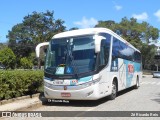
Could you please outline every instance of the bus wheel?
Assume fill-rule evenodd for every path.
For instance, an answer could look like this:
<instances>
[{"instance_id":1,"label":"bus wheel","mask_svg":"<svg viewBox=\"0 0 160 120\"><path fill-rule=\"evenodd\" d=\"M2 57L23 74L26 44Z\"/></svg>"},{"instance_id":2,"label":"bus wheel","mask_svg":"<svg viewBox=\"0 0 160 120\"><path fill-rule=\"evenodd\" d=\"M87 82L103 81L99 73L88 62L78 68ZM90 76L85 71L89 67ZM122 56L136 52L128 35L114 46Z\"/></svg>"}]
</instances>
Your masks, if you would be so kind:
<instances>
[{"instance_id":1,"label":"bus wheel","mask_svg":"<svg viewBox=\"0 0 160 120\"><path fill-rule=\"evenodd\" d=\"M138 89L140 85L139 84L139 77L137 75L136 85L133 87L136 89Z\"/></svg>"},{"instance_id":2,"label":"bus wheel","mask_svg":"<svg viewBox=\"0 0 160 120\"><path fill-rule=\"evenodd\" d=\"M117 94L117 87L116 82L117 81L113 80L112 85L112 92L110 96L109 97L110 100L114 100L116 98Z\"/></svg>"}]
</instances>

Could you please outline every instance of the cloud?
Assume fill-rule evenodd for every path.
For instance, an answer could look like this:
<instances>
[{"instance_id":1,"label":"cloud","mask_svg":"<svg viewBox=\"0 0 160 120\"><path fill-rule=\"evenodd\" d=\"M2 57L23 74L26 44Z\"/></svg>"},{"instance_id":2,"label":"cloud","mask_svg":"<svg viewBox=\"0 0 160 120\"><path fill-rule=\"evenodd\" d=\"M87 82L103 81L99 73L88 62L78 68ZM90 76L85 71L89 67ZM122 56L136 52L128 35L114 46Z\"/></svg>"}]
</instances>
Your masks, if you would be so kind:
<instances>
[{"instance_id":1,"label":"cloud","mask_svg":"<svg viewBox=\"0 0 160 120\"><path fill-rule=\"evenodd\" d=\"M94 27L97 23L98 25L98 21L94 18L90 18L88 19L84 16L81 21L78 21L74 22L74 24L80 26L82 28L89 28Z\"/></svg>"},{"instance_id":2,"label":"cloud","mask_svg":"<svg viewBox=\"0 0 160 120\"><path fill-rule=\"evenodd\" d=\"M148 18L148 14L145 12L141 13L143 14L133 14L132 17L136 18L138 20L147 20Z\"/></svg>"},{"instance_id":3,"label":"cloud","mask_svg":"<svg viewBox=\"0 0 160 120\"><path fill-rule=\"evenodd\" d=\"M122 6L118 5L115 5L114 8L118 11L122 9Z\"/></svg>"},{"instance_id":4,"label":"cloud","mask_svg":"<svg viewBox=\"0 0 160 120\"><path fill-rule=\"evenodd\" d=\"M160 8L158 11L153 14L158 18L158 21L160 21Z\"/></svg>"},{"instance_id":5,"label":"cloud","mask_svg":"<svg viewBox=\"0 0 160 120\"><path fill-rule=\"evenodd\" d=\"M114 4L114 8L118 11L122 9L123 7L120 5L119 5L114 1L111 2Z\"/></svg>"}]
</instances>

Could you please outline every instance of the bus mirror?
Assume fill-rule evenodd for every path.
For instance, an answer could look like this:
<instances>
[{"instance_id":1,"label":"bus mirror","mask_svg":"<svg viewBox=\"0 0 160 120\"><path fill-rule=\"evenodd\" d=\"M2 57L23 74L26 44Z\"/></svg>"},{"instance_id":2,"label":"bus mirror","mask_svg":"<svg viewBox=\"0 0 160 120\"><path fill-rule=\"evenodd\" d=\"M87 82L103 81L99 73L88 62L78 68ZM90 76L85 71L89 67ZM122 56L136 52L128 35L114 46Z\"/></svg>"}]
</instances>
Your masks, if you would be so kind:
<instances>
[{"instance_id":1,"label":"bus mirror","mask_svg":"<svg viewBox=\"0 0 160 120\"><path fill-rule=\"evenodd\" d=\"M38 44L36 47L36 57L39 58L40 54L40 49L42 46L46 46L49 45L49 42L45 42Z\"/></svg>"},{"instance_id":2,"label":"bus mirror","mask_svg":"<svg viewBox=\"0 0 160 120\"><path fill-rule=\"evenodd\" d=\"M94 36L95 42L95 53L96 53L100 52L101 42L101 40L106 39L105 37L96 35Z\"/></svg>"}]
</instances>

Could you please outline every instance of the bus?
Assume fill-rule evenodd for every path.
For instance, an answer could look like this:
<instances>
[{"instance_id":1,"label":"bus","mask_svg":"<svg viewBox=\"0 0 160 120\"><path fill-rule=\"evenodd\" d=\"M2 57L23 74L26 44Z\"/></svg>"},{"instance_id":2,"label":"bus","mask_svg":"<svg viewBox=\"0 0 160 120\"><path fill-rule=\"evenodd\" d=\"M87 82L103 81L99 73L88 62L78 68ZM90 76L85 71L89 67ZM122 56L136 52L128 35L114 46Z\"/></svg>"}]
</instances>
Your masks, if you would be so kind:
<instances>
[{"instance_id":1,"label":"bus","mask_svg":"<svg viewBox=\"0 0 160 120\"><path fill-rule=\"evenodd\" d=\"M88 28L84 29L81 29L63 32L58 34L54 35L50 42L40 43L36 48L36 54L38 58L40 53L40 48L45 45L48 45L45 61L44 74L44 94L45 98L49 99L82 100L96 100L108 96L112 100L116 98L118 92L132 86L137 89L140 85L142 77L141 56L141 52L128 42L118 35L112 31L106 28Z\"/></svg>"}]
</instances>

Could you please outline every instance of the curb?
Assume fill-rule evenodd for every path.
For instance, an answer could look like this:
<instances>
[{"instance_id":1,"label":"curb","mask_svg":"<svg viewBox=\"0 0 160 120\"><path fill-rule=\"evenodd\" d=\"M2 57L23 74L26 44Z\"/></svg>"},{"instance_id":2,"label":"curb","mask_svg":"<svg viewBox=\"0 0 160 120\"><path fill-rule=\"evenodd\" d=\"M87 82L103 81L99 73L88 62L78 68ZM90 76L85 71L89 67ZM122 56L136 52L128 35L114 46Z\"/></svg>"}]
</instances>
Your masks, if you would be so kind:
<instances>
[{"instance_id":1,"label":"curb","mask_svg":"<svg viewBox=\"0 0 160 120\"><path fill-rule=\"evenodd\" d=\"M30 98L37 97L41 94L39 93L31 95L30 95L19 97L6 100L4 100L0 101L0 106L3 105L14 102L18 100L29 99Z\"/></svg>"},{"instance_id":2,"label":"curb","mask_svg":"<svg viewBox=\"0 0 160 120\"><path fill-rule=\"evenodd\" d=\"M22 111L22 110L35 108L43 104L42 103L41 101L37 101L29 105L27 105L24 107L19 108L14 110L15 111Z\"/></svg>"}]
</instances>

